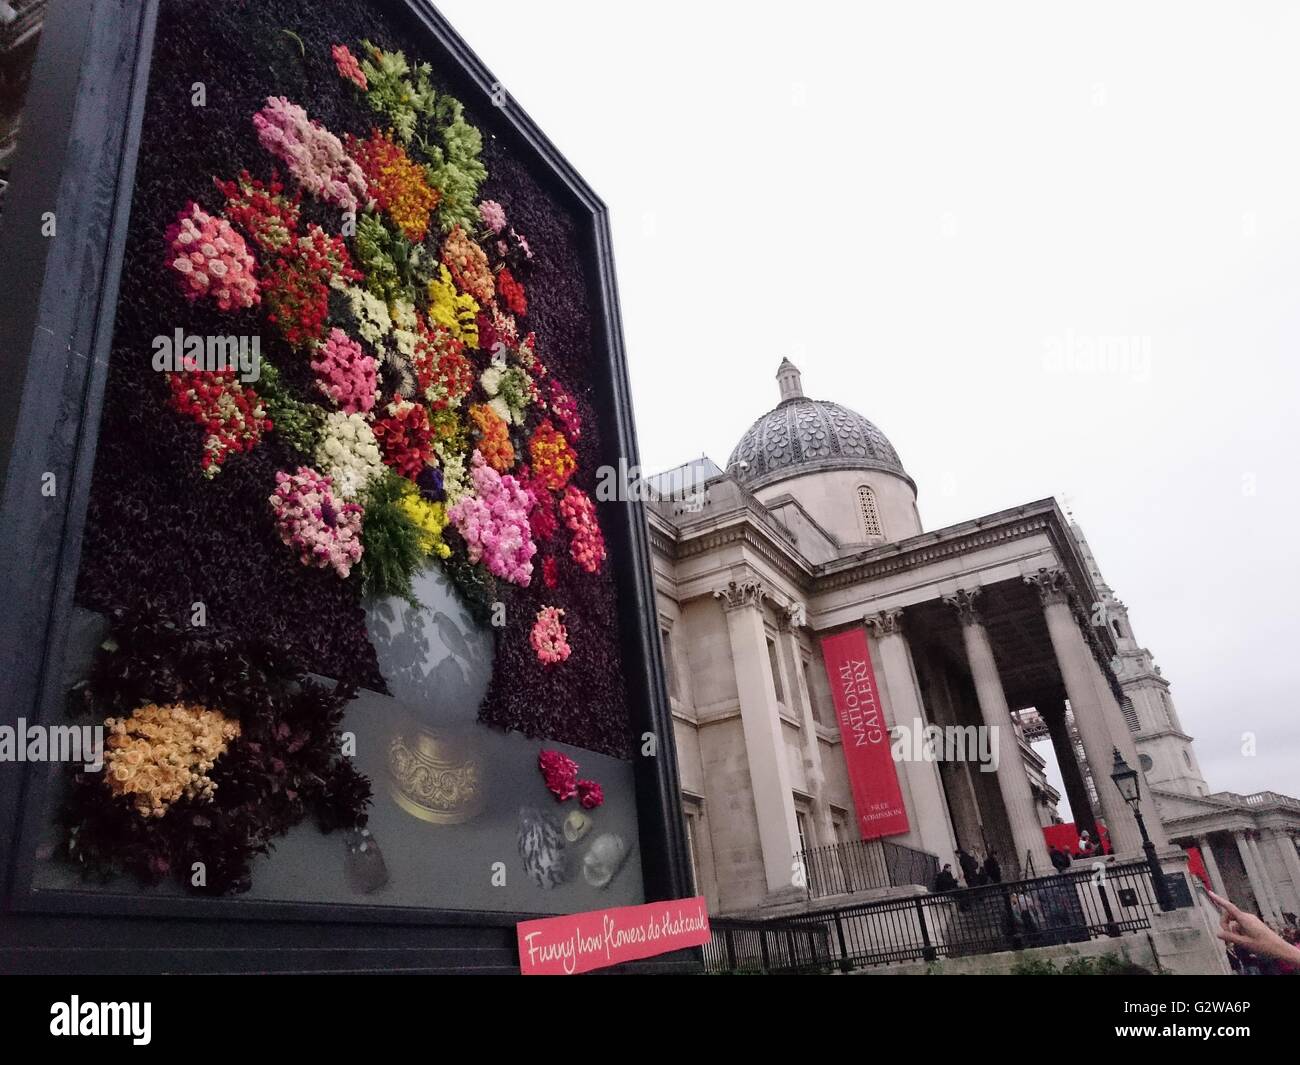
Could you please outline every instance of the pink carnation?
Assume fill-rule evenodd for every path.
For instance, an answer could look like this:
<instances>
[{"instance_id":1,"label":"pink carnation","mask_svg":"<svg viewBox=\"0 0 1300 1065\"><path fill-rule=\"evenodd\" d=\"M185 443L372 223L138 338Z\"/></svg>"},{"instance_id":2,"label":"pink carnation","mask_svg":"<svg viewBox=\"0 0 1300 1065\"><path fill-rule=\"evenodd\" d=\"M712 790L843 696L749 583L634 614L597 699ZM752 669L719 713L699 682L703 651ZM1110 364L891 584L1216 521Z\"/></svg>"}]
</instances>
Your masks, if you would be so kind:
<instances>
[{"instance_id":1,"label":"pink carnation","mask_svg":"<svg viewBox=\"0 0 1300 1065\"><path fill-rule=\"evenodd\" d=\"M187 299L194 301L205 295L211 297L222 311L251 307L259 303L261 298L254 272L256 263L243 238L225 219L210 215L195 203L190 201L167 230L165 236L169 244L168 266L175 271Z\"/></svg>"},{"instance_id":2,"label":"pink carnation","mask_svg":"<svg viewBox=\"0 0 1300 1065\"><path fill-rule=\"evenodd\" d=\"M282 161L299 184L315 197L352 213L369 201L367 181L359 165L348 156L341 142L334 134L310 119L304 109L282 97L268 97L266 104L252 119L262 146Z\"/></svg>"},{"instance_id":3,"label":"pink carnation","mask_svg":"<svg viewBox=\"0 0 1300 1065\"><path fill-rule=\"evenodd\" d=\"M572 485L568 485L560 502L560 513L571 534L570 555L576 563L589 573L598 572L606 556L606 550L602 532L597 521L594 504L586 494Z\"/></svg>"},{"instance_id":4,"label":"pink carnation","mask_svg":"<svg viewBox=\"0 0 1300 1065\"><path fill-rule=\"evenodd\" d=\"M341 77L352 82L359 88L364 91L368 89L368 83L365 73L361 68L357 59L345 45L339 44L332 46L331 51L337 70Z\"/></svg>"},{"instance_id":5,"label":"pink carnation","mask_svg":"<svg viewBox=\"0 0 1300 1065\"><path fill-rule=\"evenodd\" d=\"M333 328L324 344L317 350L310 366L316 374L318 387L346 413L366 413L371 411L375 404L377 389L377 369L375 360L364 352L360 344L349 337L339 328Z\"/></svg>"},{"instance_id":6,"label":"pink carnation","mask_svg":"<svg viewBox=\"0 0 1300 1065\"><path fill-rule=\"evenodd\" d=\"M512 476L500 474L486 463L481 453L475 449L471 462L471 478L475 493L463 497L448 511L448 517L467 544L469 561L476 563L482 560L492 574L515 584L528 587L533 573L532 558L537 550L531 534L529 515L536 503L535 496Z\"/></svg>"},{"instance_id":7,"label":"pink carnation","mask_svg":"<svg viewBox=\"0 0 1300 1065\"><path fill-rule=\"evenodd\" d=\"M577 763L557 750L544 750L539 753L538 764L548 789L559 803L574 797L577 793Z\"/></svg>"},{"instance_id":8,"label":"pink carnation","mask_svg":"<svg viewBox=\"0 0 1300 1065\"><path fill-rule=\"evenodd\" d=\"M581 806L586 809L594 809L602 804L604 800L603 791L600 785L593 780L581 780L576 782L576 792Z\"/></svg>"},{"instance_id":9,"label":"pink carnation","mask_svg":"<svg viewBox=\"0 0 1300 1065\"><path fill-rule=\"evenodd\" d=\"M538 612L530 634L530 642L539 660L546 665L552 665L564 662L570 657L571 649L567 637L567 631L562 621L564 610L549 606L543 606Z\"/></svg>"},{"instance_id":10,"label":"pink carnation","mask_svg":"<svg viewBox=\"0 0 1300 1065\"><path fill-rule=\"evenodd\" d=\"M292 475L281 471L276 474L277 488L269 499L282 542L296 550L303 564L317 568L333 568L338 576L347 578L353 565L360 560L363 550L360 538L363 512L361 505L341 503L331 492L331 479L303 465Z\"/></svg>"},{"instance_id":11,"label":"pink carnation","mask_svg":"<svg viewBox=\"0 0 1300 1065\"><path fill-rule=\"evenodd\" d=\"M504 209L497 201L486 200L479 204L479 216L491 234L499 234L504 228L506 224L506 217Z\"/></svg>"}]
</instances>

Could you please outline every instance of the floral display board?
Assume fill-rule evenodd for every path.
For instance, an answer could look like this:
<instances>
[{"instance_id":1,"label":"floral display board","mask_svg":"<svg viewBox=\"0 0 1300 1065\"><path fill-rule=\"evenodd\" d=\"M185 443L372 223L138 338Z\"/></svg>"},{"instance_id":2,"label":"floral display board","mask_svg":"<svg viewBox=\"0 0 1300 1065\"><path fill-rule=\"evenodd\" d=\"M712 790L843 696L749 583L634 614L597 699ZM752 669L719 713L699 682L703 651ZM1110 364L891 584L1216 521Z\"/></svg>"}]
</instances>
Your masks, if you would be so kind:
<instances>
[{"instance_id":1,"label":"floral display board","mask_svg":"<svg viewBox=\"0 0 1300 1065\"><path fill-rule=\"evenodd\" d=\"M439 19L417 2L325 4L302 0L161 0L140 9L147 42L124 123L127 187L120 189L115 304L102 310L102 371L85 399L91 415L68 520L81 514L75 576L50 596L59 634L58 680L41 680L47 721L103 729L102 767L53 766L28 831L38 841L23 873L44 897L194 899L529 915L629 904L674 893L681 881L671 744L667 739L643 529L631 503L600 498L601 469L635 461L603 209Z\"/></svg>"}]
</instances>

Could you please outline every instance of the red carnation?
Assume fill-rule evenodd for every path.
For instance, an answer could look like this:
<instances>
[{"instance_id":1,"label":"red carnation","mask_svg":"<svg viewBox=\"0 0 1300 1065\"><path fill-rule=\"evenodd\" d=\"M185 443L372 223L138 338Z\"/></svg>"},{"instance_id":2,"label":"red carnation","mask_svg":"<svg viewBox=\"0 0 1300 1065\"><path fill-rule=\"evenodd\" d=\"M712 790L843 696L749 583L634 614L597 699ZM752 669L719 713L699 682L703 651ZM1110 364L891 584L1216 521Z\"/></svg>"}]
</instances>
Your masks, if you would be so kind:
<instances>
[{"instance_id":1,"label":"red carnation","mask_svg":"<svg viewBox=\"0 0 1300 1065\"><path fill-rule=\"evenodd\" d=\"M593 780L579 780L576 785L577 796L582 807L586 809L594 809L602 804L604 800L603 791L598 783Z\"/></svg>"},{"instance_id":2,"label":"red carnation","mask_svg":"<svg viewBox=\"0 0 1300 1065\"><path fill-rule=\"evenodd\" d=\"M578 794L577 772L578 768L577 763L559 751L553 750L544 750L539 753L538 763L548 789L555 797L557 801L561 802L571 798Z\"/></svg>"}]
</instances>

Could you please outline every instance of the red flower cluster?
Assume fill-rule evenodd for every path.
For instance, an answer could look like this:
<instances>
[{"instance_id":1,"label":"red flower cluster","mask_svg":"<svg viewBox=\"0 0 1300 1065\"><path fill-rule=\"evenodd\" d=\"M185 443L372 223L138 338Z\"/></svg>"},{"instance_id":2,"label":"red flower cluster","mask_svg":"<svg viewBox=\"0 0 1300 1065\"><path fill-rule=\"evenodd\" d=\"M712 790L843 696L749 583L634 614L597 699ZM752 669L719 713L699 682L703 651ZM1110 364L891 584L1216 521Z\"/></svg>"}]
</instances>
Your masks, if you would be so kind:
<instances>
[{"instance_id":1,"label":"red flower cluster","mask_svg":"<svg viewBox=\"0 0 1300 1065\"><path fill-rule=\"evenodd\" d=\"M383 454L385 463L407 478L414 480L428 463L433 451L433 435L427 411L423 406L395 396L387 408L388 416L375 422L373 432Z\"/></svg>"},{"instance_id":2,"label":"red flower cluster","mask_svg":"<svg viewBox=\"0 0 1300 1065\"><path fill-rule=\"evenodd\" d=\"M534 488L534 494L537 499L537 504L530 514L530 524L533 537L536 542L548 541L556 532L558 525L553 502L551 497L547 492Z\"/></svg>"},{"instance_id":3,"label":"red flower cluster","mask_svg":"<svg viewBox=\"0 0 1300 1065\"><path fill-rule=\"evenodd\" d=\"M229 454L251 451L264 433L274 428L254 390L241 387L234 370L217 371L187 370L169 373L167 377L171 393L170 406L203 426L207 432L201 465L205 477L214 477Z\"/></svg>"},{"instance_id":4,"label":"red flower cluster","mask_svg":"<svg viewBox=\"0 0 1300 1065\"><path fill-rule=\"evenodd\" d=\"M342 238L327 234L313 223L305 235L294 234L288 247L275 258L264 279L264 295L269 307L268 319L277 326L287 342L294 347L301 347L313 342L325 340L327 330L329 282L333 278L349 281L359 280L363 275L355 268Z\"/></svg>"},{"instance_id":5,"label":"red flower cluster","mask_svg":"<svg viewBox=\"0 0 1300 1065\"><path fill-rule=\"evenodd\" d=\"M566 489L560 504L560 512L571 534L570 554L574 561L590 574L598 572L606 556L606 551L602 533L597 521L593 501L583 492L571 484Z\"/></svg>"},{"instance_id":6,"label":"red flower cluster","mask_svg":"<svg viewBox=\"0 0 1300 1065\"><path fill-rule=\"evenodd\" d=\"M578 764L558 750L543 750L539 753L538 764L548 789L559 803L577 796L577 780Z\"/></svg>"},{"instance_id":7,"label":"red flower cluster","mask_svg":"<svg viewBox=\"0 0 1300 1065\"><path fill-rule=\"evenodd\" d=\"M577 795L580 805L586 809L593 809L601 805L604 800L603 789L595 780L579 780L576 785Z\"/></svg>"},{"instance_id":8,"label":"red flower cluster","mask_svg":"<svg viewBox=\"0 0 1300 1065\"><path fill-rule=\"evenodd\" d=\"M543 580L544 584L547 589L554 589L558 583L558 565L555 557L548 557L543 561L542 572Z\"/></svg>"},{"instance_id":9,"label":"red flower cluster","mask_svg":"<svg viewBox=\"0 0 1300 1065\"><path fill-rule=\"evenodd\" d=\"M473 365L465 354L465 345L441 325L428 325L421 317L415 350L411 360L419 390L429 401L434 410L457 407L473 388L476 378Z\"/></svg>"},{"instance_id":10,"label":"red flower cluster","mask_svg":"<svg viewBox=\"0 0 1300 1065\"><path fill-rule=\"evenodd\" d=\"M503 267L496 276L497 290L505 304L512 313L522 316L527 314L527 301L524 286L514 278L508 267Z\"/></svg>"},{"instance_id":11,"label":"red flower cluster","mask_svg":"<svg viewBox=\"0 0 1300 1065\"><path fill-rule=\"evenodd\" d=\"M562 425L568 438L574 442L581 441L581 420L576 401L557 379L552 378L550 385L550 408Z\"/></svg>"},{"instance_id":12,"label":"red flower cluster","mask_svg":"<svg viewBox=\"0 0 1300 1065\"><path fill-rule=\"evenodd\" d=\"M236 181L223 181L219 178L213 177L214 184L226 198L225 216L245 231L259 248L275 253L283 252L295 240L300 214L301 190L297 190L291 198L284 195L284 186L274 171L269 185L253 178L244 169Z\"/></svg>"}]
</instances>

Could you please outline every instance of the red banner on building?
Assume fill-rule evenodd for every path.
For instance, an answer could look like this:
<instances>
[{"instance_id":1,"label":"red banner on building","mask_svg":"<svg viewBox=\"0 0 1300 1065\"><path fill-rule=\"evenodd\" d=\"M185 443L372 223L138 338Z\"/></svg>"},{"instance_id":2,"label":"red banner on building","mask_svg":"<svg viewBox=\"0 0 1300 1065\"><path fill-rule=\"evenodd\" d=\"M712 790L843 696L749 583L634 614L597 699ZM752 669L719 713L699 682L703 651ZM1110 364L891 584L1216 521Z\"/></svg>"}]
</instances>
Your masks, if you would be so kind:
<instances>
[{"instance_id":1,"label":"red banner on building","mask_svg":"<svg viewBox=\"0 0 1300 1065\"><path fill-rule=\"evenodd\" d=\"M864 840L908 832L909 823L902 797L888 731L880 702L865 631L859 628L822 638L821 644L824 662L833 695L860 833Z\"/></svg>"},{"instance_id":2,"label":"red banner on building","mask_svg":"<svg viewBox=\"0 0 1300 1065\"><path fill-rule=\"evenodd\" d=\"M708 943L711 937L706 901L702 896L528 921L517 924L517 931L521 972L525 975L571 975Z\"/></svg>"}]
</instances>

